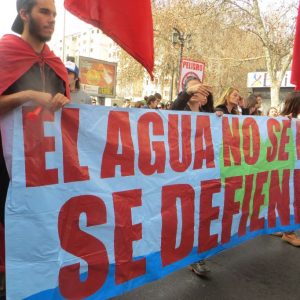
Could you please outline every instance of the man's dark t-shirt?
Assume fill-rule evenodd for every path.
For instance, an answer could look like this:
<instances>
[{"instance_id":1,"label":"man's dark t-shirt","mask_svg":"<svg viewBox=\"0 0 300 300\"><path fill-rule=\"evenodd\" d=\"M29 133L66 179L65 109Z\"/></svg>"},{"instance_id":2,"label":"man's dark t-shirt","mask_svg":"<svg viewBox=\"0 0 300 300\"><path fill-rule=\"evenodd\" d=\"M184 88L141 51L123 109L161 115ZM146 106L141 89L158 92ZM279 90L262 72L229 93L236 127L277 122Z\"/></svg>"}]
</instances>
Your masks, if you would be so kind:
<instances>
[{"instance_id":1,"label":"man's dark t-shirt","mask_svg":"<svg viewBox=\"0 0 300 300\"><path fill-rule=\"evenodd\" d=\"M47 64L41 65L37 63L30 68L26 73L7 89L3 94L6 95L26 90L32 90L51 93L53 97L57 93L65 94L65 88L63 80L58 77L57 75Z\"/></svg>"},{"instance_id":2,"label":"man's dark t-shirt","mask_svg":"<svg viewBox=\"0 0 300 300\"><path fill-rule=\"evenodd\" d=\"M32 90L51 93L53 96L58 93L65 94L65 88L64 81L46 64L40 64L38 63L34 65L22 76L5 91L2 95L7 95L15 93L26 90ZM4 159L3 155L1 137L0 135L0 222L4 224L4 209L6 196L9 183L9 178Z\"/></svg>"}]
</instances>

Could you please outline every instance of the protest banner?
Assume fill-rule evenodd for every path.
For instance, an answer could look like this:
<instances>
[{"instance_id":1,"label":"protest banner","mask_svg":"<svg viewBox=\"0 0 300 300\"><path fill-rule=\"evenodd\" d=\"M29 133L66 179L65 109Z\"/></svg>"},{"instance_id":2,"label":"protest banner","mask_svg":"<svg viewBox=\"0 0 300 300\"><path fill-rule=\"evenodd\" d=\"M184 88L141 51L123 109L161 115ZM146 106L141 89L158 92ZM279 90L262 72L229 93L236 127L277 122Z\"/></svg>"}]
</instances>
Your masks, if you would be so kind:
<instances>
[{"instance_id":1,"label":"protest banner","mask_svg":"<svg viewBox=\"0 0 300 300\"><path fill-rule=\"evenodd\" d=\"M6 258L8 299L104 299L115 296L162 277L197 260L208 257L262 234L299 228L300 220L300 122L287 119L228 115L221 117L211 114L154 110L146 110L70 105L55 113L45 110L33 120L26 117L34 108L29 106L17 108L14 112L12 166L12 180L9 188L6 210Z\"/></svg>"},{"instance_id":2,"label":"protest banner","mask_svg":"<svg viewBox=\"0 0 300 300\"><path fill-rule=\"evenodd\" d=\"M192 60L184 58L181 61L180 71L179 90L180 91L184 90L185 83L188 78L192 76L198 78L202 83L204 79L204 74L205 64L202 62Z\"/></svg>"}]
</instances>

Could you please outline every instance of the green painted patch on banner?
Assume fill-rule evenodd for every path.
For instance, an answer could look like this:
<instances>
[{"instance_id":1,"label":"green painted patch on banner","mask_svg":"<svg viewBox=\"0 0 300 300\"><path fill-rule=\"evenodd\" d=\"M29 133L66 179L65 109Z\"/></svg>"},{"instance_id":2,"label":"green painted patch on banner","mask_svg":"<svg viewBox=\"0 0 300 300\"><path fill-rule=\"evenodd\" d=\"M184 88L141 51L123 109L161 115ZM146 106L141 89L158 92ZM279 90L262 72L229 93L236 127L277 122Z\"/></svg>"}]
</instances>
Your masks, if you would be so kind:
<instances>
[{"instance_id":1,"label":"green painted patch on banner","mask_svg":"<svg viewBox=\"0 0 300 300\"><path fill-rule=\"evenodd\" d=\"M286 143L285 150L288 154L288 160L282 161L278 160L278 155L283 124L280 122L281 129L279 133L275 133L278 143L278 147L276 157L272 162L267 162L267 149L272 146L269 138L262 140L260 135L260 154L257 162L253 165L248 165L245 161L243 151L243 142L242 123L239 119L240 146L241 156L241 165L238 166L234 165L234 161L231 154L231 167L224 166L223 147L223 140L219 156L221 181L223 186L225 185L225 179L229 177L243 176L243 187L236 191L235 201L240 202L240 207L242 207L245 191L245 176L248 175L253 174L253 185L250 203L249 217L252 215L253 207L253 199L256 187L256 178L258 173L269 171L278 170L279 174L279 182L282 183L283 170L294 170L296 159L296 146L292 128L287 129L287 135L289 138L289 143ZM269 193L271 176L269 172L268 180L263 187L262 194L265 196L264 203L261 207L261 211L269 205ZM250 149L253 149L252 141L250 145ZM262 120L265 125L268 123L264 120ZM254 152L250 152L251 156Z\"/></svg>"}]
</instances>

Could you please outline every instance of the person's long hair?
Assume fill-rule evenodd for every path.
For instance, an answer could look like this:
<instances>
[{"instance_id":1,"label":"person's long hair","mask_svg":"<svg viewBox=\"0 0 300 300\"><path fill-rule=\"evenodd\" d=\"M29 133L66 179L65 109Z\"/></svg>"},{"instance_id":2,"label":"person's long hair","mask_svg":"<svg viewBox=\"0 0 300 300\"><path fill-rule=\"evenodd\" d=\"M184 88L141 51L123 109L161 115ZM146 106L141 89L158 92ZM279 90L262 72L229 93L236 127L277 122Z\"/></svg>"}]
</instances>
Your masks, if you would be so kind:
<instances>
[{"instance_id":1,"label":"person's long hair","mask_svg":"<svg viewBox=\"0 0 300 300\"><path fill-rule=\"evenodd\" d=\"M75 88L76 90L80 90L80 79L78 76L75 83Z\"/></svg>"},{"instance_id":2,"label":"person's long hair","mask_svg":"<svg viewBox=\"0 0 300 300\"><path fill-rule=\"evenodd\" d=\"M210 113L214 112L214 103L213 96L210 92L209 95L207 97L207 103L205 105L201 106L201 111Z\"/></svg>"},{"instance_id":3,"label":"person's long hair","mask_svg":"<svg viewBox=\"0 0 300 300\"><path fill-rule=\"evenodd\" d=\"M292 92L290 93L286 96L283 109L281 113L282 116L286 116L291 114L293 118L296 118L300 112L300 91L295 91L297 92Z\"/></svg>"},{"instance_id":4,"label":"person's long hair","mask_svg":"<svg viewBox=\"0 0 300 300\"><path fill-rule=\"evenodd\" d=\"M247 97L246 101L247 105L247 109L248 108L251 115L258 115L257 109L256 104L257 106L257 98L254 94L251 94Z\"/></svg>"},{"instance_id":5,"label":"person's long hair","mask_svg":"<svg viewBox=\"0 0 300 300\"><path fill-rule=\"evenodd\" d=\"M231 94L235 91L239 92L238 88L230 87L226 89L221 96L216 102L215 107L219 106L220 105L225 105L229 104L227 102ZM234 107L231 113L236 114L238 114L238 112L237 108Z\"/></svg>"}]
</instances>

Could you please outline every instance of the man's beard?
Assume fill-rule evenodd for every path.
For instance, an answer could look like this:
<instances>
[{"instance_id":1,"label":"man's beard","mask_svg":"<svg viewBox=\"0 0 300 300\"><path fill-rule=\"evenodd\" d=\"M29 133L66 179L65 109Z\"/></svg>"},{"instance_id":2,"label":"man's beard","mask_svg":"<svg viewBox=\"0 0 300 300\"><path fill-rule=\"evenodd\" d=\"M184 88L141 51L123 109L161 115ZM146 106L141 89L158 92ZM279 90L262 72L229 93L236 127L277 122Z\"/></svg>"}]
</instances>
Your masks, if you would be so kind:
<instances>
[{"instance_id":1,"label":"man's beard","mask_svg":"<svg viewBox=\"0 0 300 300\"><path fill-rule=\"evenodd\" d=\"M51 36L45 36L40 34L40 27L38 23L33 19L31 15L29 17L29 31L31 35L35 37L38 41L43 42L47 42L51 40Z\"/></svg>"}]
</instances>

